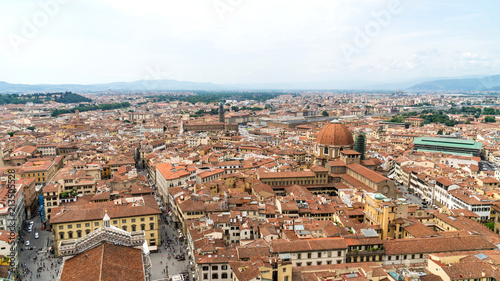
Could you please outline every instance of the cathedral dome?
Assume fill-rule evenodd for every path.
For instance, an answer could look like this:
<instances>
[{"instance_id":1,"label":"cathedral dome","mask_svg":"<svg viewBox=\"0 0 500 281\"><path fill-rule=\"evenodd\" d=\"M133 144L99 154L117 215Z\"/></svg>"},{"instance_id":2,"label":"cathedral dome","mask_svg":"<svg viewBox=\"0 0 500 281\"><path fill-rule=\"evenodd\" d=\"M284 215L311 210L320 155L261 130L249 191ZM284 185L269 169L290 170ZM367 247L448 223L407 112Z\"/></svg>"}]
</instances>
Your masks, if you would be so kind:
<instances>
[{"instance_id":1,"label":"cathedral dome","mask_svg":"<svg viewBox=\"0 0 500 281\"><path fill-rule=\"evenodd\" d=\"M316 141L318 145L333 146L350 146L354 144L354 141L351 133L348 128L344 125L334 121L334 122L328 124L322 128L319 132L317 136Z\"/></svg>"}]
</instances>

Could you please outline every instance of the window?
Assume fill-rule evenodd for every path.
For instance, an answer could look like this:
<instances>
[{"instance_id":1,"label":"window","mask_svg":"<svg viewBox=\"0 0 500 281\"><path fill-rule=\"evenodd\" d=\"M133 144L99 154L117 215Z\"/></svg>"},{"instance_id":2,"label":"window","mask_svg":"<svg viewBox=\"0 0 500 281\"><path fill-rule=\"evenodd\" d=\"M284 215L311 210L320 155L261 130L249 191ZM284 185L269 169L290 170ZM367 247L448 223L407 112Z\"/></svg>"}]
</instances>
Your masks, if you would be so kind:
<instances>
[{"instance_id":1,"label":"window","mask_svg":"<svg viewBox=\"0 0 500 281\"><path fill-rule=\"evenodd\" d=\"M62 230L63 229L63 225L59 225L59 230Z\"/></svg>"},{"instance_id":2,"label":"window","mask_svg":"<svg viewBox=\"0 0 500 281\"><path fill-rule=\"evenodd\" d=\"M206 265L202 267L203 272L204 271L208 271L209 270L209 266L206 266Z\"/></svg>"},{"instance_id":3,"label":"window","mask_svg":"<svg viewBox=\"0 0 500 281\"><path fill-rule=\"evenodd\" d=\"M127 226L124 226L122 227L124 231L127 231Z\"/></svg>"},{"instance_id":4,"label":"window","mask_svg":"<svg viewBox=\"0 0 500 281\"><path fill-rule=\"evenodd\" d=\"M76 224L76 228L81 228L81 224Z\"/></svg>"},{"instance_id":5,"label":"window","mask_svg":"<svg viewBox=\"0 0 500 281\"><path fill-rule=\"evenodd\" d=\"M141 230L145 230L145 225L143 224L141 224Z\"/></svg>"},{"instance_id":6,"label":"window","mask_svg":"<svg viewBox=\"0 0 500 281\"><path fill-rule=\"evenodd\" d=\"M329 260L327 262L328 265L332 264L332 262L333 261Z\"/></svg>"},{"instance_id":7,"label":"window","mask_svg":"<svg viewBox=\"0 0 500 281\"><path fill-rule=\"evenodd\" d=\"M153 230L154 228L154 223L150 223L150 230Z\"/></svg>"},{"instance_id":8,"label":"window","mask_svg":"<svg viewBox=\"0 0 500 281\"><path fill-rule=\"evenodd\" d=\"M217 273L213 273L212 275L212 279L218 279L218 274Z\"/></svg>"},{"instance_id":9,"label":"window","mask_svg":"<svg viewBox=\"0 0 500 281\"><path fill-rule=\"evenodd\" d=\"M90 233L90 229L86 229L85 231L87 235L88 234Z\"/></svg>"},{"instance_id":10,"label":"window","mask_svg":"<svg viewBox=\"0 0 500 281\"><path fill-rule=\"evenodd\" d=\"M71 239L73 238L73 233L74 232L70 231L68 233L68 238Z\"/></svg>"},{"instance_id":11,"label":"window","mask_svg":"<svg viewBox=\"0 0 500 281\"><path fill-rule=\"evenodd\" d=\"M85 223L85 227L90 227L90 223Z\"/></svg>"},{"instance_id":12,"label":"window","mask_svg":"<svg viewBox=\"0 0 500 281\"><path fill-rule=\"evenodd\" d=\"M136 231L136 225L135 224L131 226L132 230L132 231Z\"/></svg>"},{"instance_id":13,"label":"window","mask_svg":"<svg viewBox=\"0 0 500 281\"><path fill-rule=\"evenodd\" d=\"M95 226L99 226L99 222L95 222L94 225Z\"/></svg>"},{"instance_id":14,"label":"window","mask_svg":"<svg viewBox=\"0 0 500 281\"><path fill-rule=\"evenodd\" d=\"M113 225L117 225L118 224L117 220L113 220Z\"/></svg>"},{"instance_id":15,"label":"window","mask_svg":"<svg viewBox=\"0 0 500 281\"><path fill-rule=\"evenodd\" d=\"M317 255L318 258L321 258L321 252L318 252Z\"/></svg>"},{"instance_id":16,"label":"window","mask_svg":"<svg viewBox=\"0 0 500 281\"><path fill-rule=\"evenodd\" d=\"M204 273L206 274L203 274L203 279L206 280L208 279L208 274Z\"/></svg>"},{"instance_id":17,"label":"window","mask_svg":"<svg viewBox=\"0 0 500 281\"><path fill-rule=\"evenodd\" d=\"M312 264L312 262L307 262L307 266L311 266Z\"/></svg>"},{"instance_id":18,"label":"window","mask_svg":"<svg viewBox=\"0 0 500 281\"><path fill-rule=\"evenodd\" d=\"M135 223L136 219L135 218L130 220L132 221L130 222Z\"/></svg>"},{"instance_id":19,"label":"window","mask_svg":"<svg viewBox=\"0 0 500 281\"><path fill-rule=\"evenodd\" d=\"M399 256L396 256L396 260L399 260Z\"/></svg>"},{"instance_id":20,"label":"window","mask_svg":"<svg viewBox=\"0 0 500 281\"><path fill-rule=\"evenodd\" d=\"M228 266L226 265L222 265L221 268L221 270L227 270L228 268Z\"/></svg>"},{"instance_id":21,"label":"window","mask_svg":"<svg viewBox=\"0 0 500 281\"><path fill-rule=\"evenodd\" d=\"M144 216L143 218L142 216L140 220L142 221L140 222L142 222L146 221L145 220Z\"/></svg>"},{"instance_id":22,"label":"window","mask_svg":"<svg viewBox=\"0 0 500 281\"><path fill-rule=\"evenodd\" d=\"M82 232L83 231L79 230L77 232L77 238L81 238L82 236Z\"/></svg>"},{"instance_id":23,"label":"window","mask_svg":"<svg viewBox=\"0 0 500 281\"><path fill-rule=\"evenodd\" d=\"M327 254L328 257L331 257L332 256L332 252L330 251L328 251Z\"/></svg>"},{"instance_id":24,"label":"window","mask_svg":"<svg viewBox=\"0 0 500 281\"><path fill-rule=\"evenodd\" d=\"M221 276L222 279L227 279L228 277L227 273L222 273Z\"/></svg>"},{"instance_id":25,"label":"window","mask_svg":"<svg viewBox=\"0 0 500 281\"><path fill-rule=\"evenodd\" d=\"M297 263L296 266L300 267L301 265L302 267L302 263Z\"/></svg>"},{"instance_id":26,"label":"window","mask_svg":"<svg viewBox=\"0 0 500 281\"><path fill-rule=\"evenodd\" d=\"M70 225L72 224L68 225L67 229L68 227L68 229L72 229L72 225Z\"/></svg>"},{"instance_id":27,"label":"window","mask_svg":"<svg viewBox=\"0 0 500 281\"><path fill-rule=\"evenodd\" d=\"M126 219L122 219L122 223L126 223Z\"/></svg>"},{"instance_id":28,"label":"window","mask_svg":"<svg viewBox=\"0 0 500 281\"><path fill-rule=\"evenodd\" d=\"M341 262L341 260L337 260L337 264L340 264Z\"/></svg>"},{"instance_id":29,"label":"window","mask_svg":"<svg viewBox=\"0 0 500 281\"><path fill-rule=\"evenodd\" d=\"M150 233L150 236L153 237L154 237L154 233Z\"/></svg>"},{"instance_id":30,"label":"window","mask_svg":"<svg viewBox=\"0 0 500 281\"><path fill-rule=\"evenodd\" d=\"M407 255L404 255L404 259L406 260L407 259Z\"/></svg>"},{"instance_id":31,"label":"window","mask_svg":"<svg viewBox=\"0 0 500 281\"><path fill-rule=\"evenodd\" d=\"M321 265L323 263L321 261L317 261L317 265Z\"/></svg>"},{"instance_id":32,"label":"window","mask_svg":"<svg viewBox=\"0 0 500 281\"><path fill-rule=\"evenodd\" d=\"M298 253L297 256L298 259L301 259L301 253Z\"/></svg>"},{"instance_id":33,"label":"window","mask_svg":"<svg viewBox=\"0 0 500 281\"><path fill-rule=\"evenodd\" d=\"M60 239L64 239L64 232L61 232L59 233Z\"/></svg>"},{"instance_id":34,"label":"window","mask_svg":"<svg viewBox=\"0 0 500 281\"><path fill-rule=\"evenodd\" d=\"M340 256L342 256L342 251L338 251L337 255Z\"/></svg>"},{"instance_id":35,"label":"window","mask_svg":"<svg viewBox=\"0 0 500 281\"><path fill-rule=\"evenodd\" d=\"M313 256L311 255L313 254L309 253L307 254L308 258L311 258Z\"/></svg>"},{"instance_id":36,"label":"window","mask_svg":"<svg viewBox=\"0 0 500 281\"><path fill-rule=\"evenodd\" d=\"M284 267L283 270L283 272L286 272L286 267Z\"/></svg>"},{"instance_id":37,"label":"window","mask_svg":"<svg viewBox=\"0 0 500 281\"><path fill-rule=\"evenodd\" d=\"M218 266L217 265L213 265L212 268L213 271L218 270Z\"/></svg>"}]
</instances>

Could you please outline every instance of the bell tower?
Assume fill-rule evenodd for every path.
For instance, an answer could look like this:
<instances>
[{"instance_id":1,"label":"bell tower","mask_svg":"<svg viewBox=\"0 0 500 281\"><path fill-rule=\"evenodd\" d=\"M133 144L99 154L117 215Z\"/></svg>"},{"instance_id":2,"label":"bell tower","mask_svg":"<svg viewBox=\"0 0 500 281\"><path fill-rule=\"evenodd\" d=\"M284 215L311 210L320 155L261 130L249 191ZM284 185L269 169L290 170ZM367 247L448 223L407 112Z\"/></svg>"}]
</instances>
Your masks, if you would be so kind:
<instances>
[{"instance_id":1,"label":"bell tower","mask_svg":"<svg viewBox=\"0 0 500 281\"><path fill-rule=\"evenodd\" d=\"M219 115L219 123L223 123L225 122L224 109L224 101L221 100L219 106L218 117Z\"/></svg>"}]
</instances>

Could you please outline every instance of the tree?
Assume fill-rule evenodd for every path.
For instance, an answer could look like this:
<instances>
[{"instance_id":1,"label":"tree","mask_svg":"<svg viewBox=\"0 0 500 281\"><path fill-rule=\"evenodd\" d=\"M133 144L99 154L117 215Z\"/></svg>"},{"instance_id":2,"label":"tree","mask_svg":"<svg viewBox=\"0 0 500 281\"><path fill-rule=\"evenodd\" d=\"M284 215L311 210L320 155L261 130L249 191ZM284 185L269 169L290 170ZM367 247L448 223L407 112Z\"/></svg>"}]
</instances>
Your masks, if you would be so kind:
<instances>
[{"instance_id":1,"label":"tree","mask_svg":"<svg viewBox=\"0 0 500 281\"><path fill-rule=\"evenodd\" d=\"M487 123L492 123L496 122L496 120L494 116L485 116L484 121Z\"/></svg>"},{"instance_id":2,"label":"tree","mask_svg":"<svg viewBox=\"0 0 500 281\"><path fill-rule=\"evenodd\" d=\"M35 127L31 126L26 128L28 129L26 130L31 130L31 131L35 130Z\"/></svg>"},{"instance_id":3,"label":"tree","mask_svg":"<svg viewBox=\"0 0 500 281\"><path fill-rule=\"evenodd\" d=\"M405 119L401 116L398 115L394 116L391 120L390 118L389 122L402 123L404 120Z\"/></svg>"},{"instance_id":4,"label":"tree","mask_svg":"<svg viewBox=\"0 0 500 281\"><path fill-rule=\"evenodd\" d=\"M164 133L167 129L167 127L165 126L163 126L163 131Z\"/></svg>"},{"instance_id":5,"label":"tree","mask_svg":"<svg viewBox=\"0 0 500 281\"><path fill-rule=\"evenodd\" d=\"M327 117L328 116L329 116L328 112L325 110L323 110L322 115L323 116Z\"/></svg>"},{"instance_id":6,"label":"tree","mask_svg":"<svg viewBox=\"0 0 500 281\"><path fill-rule=\"evenodd\" d=\"M439 129L441 130L438 130L437 135L443 135L443 129Z\"/></svg>"}]
</instances>

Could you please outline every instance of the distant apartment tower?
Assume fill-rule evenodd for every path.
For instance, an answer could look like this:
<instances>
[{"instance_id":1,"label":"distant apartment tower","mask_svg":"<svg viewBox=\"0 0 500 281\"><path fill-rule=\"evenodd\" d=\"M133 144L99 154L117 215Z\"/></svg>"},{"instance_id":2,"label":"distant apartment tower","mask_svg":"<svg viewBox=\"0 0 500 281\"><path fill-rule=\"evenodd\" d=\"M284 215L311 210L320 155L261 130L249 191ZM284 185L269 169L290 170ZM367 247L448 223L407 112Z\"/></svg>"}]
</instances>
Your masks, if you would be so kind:
<instances>
[{"instance_id":1,"label":"distant apartment tower","mask_svg":"<svg viewBox=\"0 0 500 281\"><path fill-rule=\"evenodd\" d=\"M224 109L224 101L221 100L219 106L218 117L219 115L219 123L223 123L225 122Z\"/></svg>"}]
</instances>

